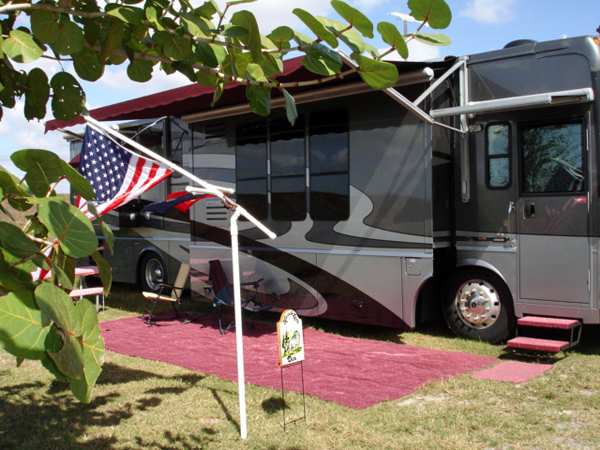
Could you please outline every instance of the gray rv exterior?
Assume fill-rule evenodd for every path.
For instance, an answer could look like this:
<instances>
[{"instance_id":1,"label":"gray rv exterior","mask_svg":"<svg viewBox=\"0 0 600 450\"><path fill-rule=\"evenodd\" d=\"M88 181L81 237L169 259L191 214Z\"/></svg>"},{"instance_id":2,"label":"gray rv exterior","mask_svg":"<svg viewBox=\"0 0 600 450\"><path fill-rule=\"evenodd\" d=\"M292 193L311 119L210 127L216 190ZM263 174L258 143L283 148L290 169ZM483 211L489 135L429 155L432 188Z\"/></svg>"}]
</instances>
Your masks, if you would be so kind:
<instances>
[{"instance_id":1,"label":"gray rv exterior","mask_svg":"<svg viewBox=\"0 0 600 450\"><path fill-rule=\"evenodd\" d=\"M455 179L468 181L468 189L457 183L455 187L455 229L457 268L450 283L457 292L467 280L479 280L494 287L513 325L514 318L529 314L580 319L585 323L599 323L598 284L598 102L589 100L598 98L600 59L597 39L586 37L539 43L531 42L494 52L471 56L467 63L470 84L469 101L474 104L488 102L491 107L469 115L468 156L465 163L455 165ZM587 89L592 99L523 106L525 96ZM447 314L455 332L467 336L472 332L482 333L474 312L468 308L461 313ZM493 103L516 98L512 108L493 108ZM502 149L493 148L498 136L493 133L504 133ZM459 294L455 292L456 297L449 293L448 301L455 307Z\"/></svg>"},{"instance_id":2,"label":"gray rv exterior","mask_svg":"<svg viewBox=\"0 0 600 450\"><path fill-rule=\"evenodd\" d=\"M265 292L278 294L282 308L292 308L305 315L400 327L415 327L418 293L434 273L434 250L438 240L449 246L450 185L436 188L434 202L433 173L435 169L439 181L449 182L451 139L441 140L433 153L432 127L421 122L384 93L371 92L354 95L349 91L344 96L299 105L300 122L317 114L338 114L346 117L347 125L347 153L347 194L336 201L348 202L349 214L342 220L323 220L310 206L314 165L310 160L311 151L310 124L305 125L301 168L302 190L308 192L306 202L290 221L274 218L275 208L268 208L262 221L279 236L273 241L263 239L252 229L242 230L241 236L246 237L241 271L265 280L261 283ZM194 138L203 143L192 164L201 178L226 187L235 187L241 204L244 196L235 180L241 170L236 165L236 129L258 118L241 115L217 121L192 123ZM213 219L215 202L205 202L194 209L195 241L190 250L192 266L197 272L198 282L192 279L193 292L197 292L208 272L208 261L217 258L228 262L228 232L214 229L227 226L225 210L221 219ZM276 176L272 140L266 139L264 157L268 160L267 184L273 201ZM417 96L424 89L421 85L402 88L407 95ZM279 124L282 112L277 112L264 123ZM434 222L434 207L447 208L445 213L439 212L440 224ZM220 131L218 138L213 134L215 129Z\"/></svg>"},{"instance_id":3,"label":"gray rv exterior","mask_svg":"<svg viewBox=\"0 0 600 450\"><path fill-rule=\"evenodd\" d=\"M222 106L209 108L212 92L203 91L185 99L186 91L166 92L150 106L124 102L105 114L105 119L169 117L153 125L148 143L204 180L237 190L234 197L278 235L274 241L265 238L247 222L240 222L241 270L247 281L262 278L261 289L265 295L277 294L281 309L292 308L302 315L412 329L421 321L443 314L452 330L460 336L500 343L515 332L516 318L531 314L578 319L585 323L600 323L598 244L600 207L598 201L600 46L596 37L582 37L539 43L524 40L497 51L426 63L397 63L402 77L395 91L411 101L417 99L420 113L416 115L385 92L367 90L360 81L351 78L295 93L300 117L291 127L276 99L268 119L251 114L236 87L225 92ZM201 200L187 213L171 211L163 216L140 214L141 206L187 186L184 178L173 178L108 218L122 241L112 259L116 280L151 283L170 278L182 260L192 264L190 284L194 296L201 296L208 279L209 260L219 259L230 272L229 211L216 199Z\"/></svg>"}]
</instances>

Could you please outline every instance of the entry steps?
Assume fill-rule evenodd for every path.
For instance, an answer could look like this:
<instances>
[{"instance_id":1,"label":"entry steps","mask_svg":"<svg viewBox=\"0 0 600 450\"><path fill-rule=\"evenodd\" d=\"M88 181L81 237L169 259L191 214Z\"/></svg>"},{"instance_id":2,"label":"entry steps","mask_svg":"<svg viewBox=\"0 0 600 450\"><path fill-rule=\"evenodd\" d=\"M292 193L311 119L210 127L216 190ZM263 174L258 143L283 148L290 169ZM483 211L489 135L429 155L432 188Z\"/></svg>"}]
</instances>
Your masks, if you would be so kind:
<instances>
[{"instance_id":1,"label":"entry steps","mask_svg":"<svg viewBox=\"0 0 600 450\"><path fill-rule=\"evenodd\" d=\"M580 342L582 327L580 320L535 316L525 316L517 320L517 337L508 341L507 346L511 348L532 350L557 353L568 349L576 345ZM553 338L549 340L549 335ZM555 339L557 336L559 340Z\"/></svg>"}]
</instances>

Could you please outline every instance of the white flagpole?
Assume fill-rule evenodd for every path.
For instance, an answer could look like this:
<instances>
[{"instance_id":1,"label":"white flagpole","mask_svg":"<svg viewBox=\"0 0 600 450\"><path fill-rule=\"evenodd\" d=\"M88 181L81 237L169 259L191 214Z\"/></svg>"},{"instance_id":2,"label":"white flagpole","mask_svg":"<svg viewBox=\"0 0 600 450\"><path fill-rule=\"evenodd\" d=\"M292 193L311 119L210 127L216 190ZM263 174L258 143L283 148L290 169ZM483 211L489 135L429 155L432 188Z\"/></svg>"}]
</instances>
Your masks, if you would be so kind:
<instances>
[{"instance_id":1,"label":"white flagpole","mask_svg":"<svg viewBox=\"0 0 600 450\"><path fill-rule=\"evenodd\" d=\"M88 116L83 116L87 122L107 133L119 139L184 176L199 184L202 188L187 186L186 191L192 193L209 193L221 199L226 206L233 211L230 228L233 272L234 303L238 380L238 389L240 416L240 435L242 439L247 439L247 424L243 344L243 340L239 255L238 232L237 221L240 215L245 217L271 239L275 239L276 235L262 224L241 206L233 202L225 196L223 192L233 193L232 189L218 187L208 183L182 168L136 142Z\"/></svg>"},{"instance_id":2,"label":"white flagpole","mask_svg":"<svg viewBox=\"0 0 600 450\"><path fill-rule=\"evenodd\" d=\"M230 231L231 235L232 251L233 282L234 288L234 311L236 339L237 362L238 382L238 390L240 417L240 434L242 439L247 439L247 421L246 406L245 383L243 343L241 296L238 244L238 230L237 221L240 214L237 210L230 219L231 226Z\"/></svg>"}]
</instances>

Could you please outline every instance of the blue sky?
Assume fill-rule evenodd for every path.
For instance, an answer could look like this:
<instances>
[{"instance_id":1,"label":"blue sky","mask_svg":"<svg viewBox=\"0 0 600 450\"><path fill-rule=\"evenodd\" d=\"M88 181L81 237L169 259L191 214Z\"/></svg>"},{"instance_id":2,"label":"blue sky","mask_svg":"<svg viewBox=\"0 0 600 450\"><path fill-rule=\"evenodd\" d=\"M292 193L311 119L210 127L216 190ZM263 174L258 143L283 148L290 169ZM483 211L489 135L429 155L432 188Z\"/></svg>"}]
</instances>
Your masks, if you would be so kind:
<instances>
[{"instance_id":1,"label":"blue sky","mask_svg":"<svg viewBox=\"0 0 600 450\"><path fill-rule=\"evenodd\" d=\"M600 22L600 0L447 0L453 14L451 26L442 32L452 40L450 47L411 46L411 59L424 60L450 55L465 55L501 48L510 41L526 38L540 41L585 35L596 35ZM22 148L42 148L51 150L68 160L68 148L62 134L56 131L44 135L43 122L27 122L22 116L22 102L14 110L4 110L4 117L0 123L0 165L18 174L9 158L11 153ZM187 80L180 76L165 76L159 73L150 82L142 84L131 82L126 78L124 65L108 69L104 77L96 83L82 83L87 94L89 108L95 108L187 84ZM246 9L252 10L258 18L262 33L266 34L276 26L286 24L303 31L301 25L291 13L292 9L299 6L315 15L320 15L336 18L336 14L326 0L259 0L255 3L242 5ZM395 22L402 31L402 23L391 12L409 13L406 0L345 0L350 4L361 10L375 23L382 21ZM56 72L59 67L46 61L42 66L50 75ZM380 42L372 42L379 48L384 48ZM193 4L201 4L201 0L192 0ZM409 31L414 30L415 24L410 24ZM223 5L224 0L216 0Z\"/></svg>"}]
</instances>

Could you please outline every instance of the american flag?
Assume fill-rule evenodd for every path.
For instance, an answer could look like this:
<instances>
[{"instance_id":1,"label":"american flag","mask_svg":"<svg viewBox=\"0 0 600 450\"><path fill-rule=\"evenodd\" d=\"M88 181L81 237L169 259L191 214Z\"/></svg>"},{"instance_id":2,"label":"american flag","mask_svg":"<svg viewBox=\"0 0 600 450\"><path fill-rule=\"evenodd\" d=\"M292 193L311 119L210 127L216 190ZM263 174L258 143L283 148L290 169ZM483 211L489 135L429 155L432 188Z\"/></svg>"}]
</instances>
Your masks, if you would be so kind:
<instances>
[{"instance_id":1,"label":"american flag","mask_svg":"<svg viewBox=\"0 0 600 450\"><path fill-rule=\"evenodd\" d=\"M132 200L151 188L170 175L172 171L159 165L154 162L128 152L106 135L88 126L86 129L80 158L79 171L91 184L96 194L96 198L93 202L100 216L101 215ZM94 217L88 210L87 201L78 196L76 206L90 218Z\"/></svg>"}]
</instances>

